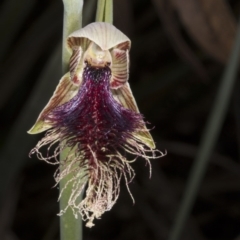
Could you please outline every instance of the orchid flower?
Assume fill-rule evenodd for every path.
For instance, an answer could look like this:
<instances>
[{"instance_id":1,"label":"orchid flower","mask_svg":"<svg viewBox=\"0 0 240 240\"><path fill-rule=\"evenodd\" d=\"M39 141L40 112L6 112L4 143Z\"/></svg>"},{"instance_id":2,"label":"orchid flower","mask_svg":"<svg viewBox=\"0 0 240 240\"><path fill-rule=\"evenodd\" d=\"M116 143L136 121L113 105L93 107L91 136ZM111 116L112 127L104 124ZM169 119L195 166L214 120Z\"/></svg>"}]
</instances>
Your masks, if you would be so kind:
<instances>
[{"instance_id":1,"label":"orchid flower","mask_svg":"<svg viewBox=\"0 0 240 240\"><path fill-rule=\"evenodd\" d=\"M93 220L100 217L106 211L110 210L118 198L120 190L120 181L123 176L127 187L135 175L130 163L139 157L144 158L151 168L150 159L165 155L154 148L155 144L150 134L142 115L140 114L128 82L129 72L129 52L131 45L129 38L111 24L102 22L95 22L71 34L67 40L68 49L72 53L69 63L69 72L62 77L52 97L39 116L34 126L29 131L30 135L46 131L45 135L31 151L30 155L35 153L40 159L52 164L58 164L59 168L55 174L55 179L58 183L71 172L74 177L68 181L73 183L72 193L65 209L60 210L62 215L70 207L77 218L79 212L89 227L93 226ZM58 160L59 153L67 148L70 152L62 162ZM79 202L77 197L87 188L83 200ZM48 149L47 155L43 156L41 148L47 145Z\"/></svg>"}]
</instances>

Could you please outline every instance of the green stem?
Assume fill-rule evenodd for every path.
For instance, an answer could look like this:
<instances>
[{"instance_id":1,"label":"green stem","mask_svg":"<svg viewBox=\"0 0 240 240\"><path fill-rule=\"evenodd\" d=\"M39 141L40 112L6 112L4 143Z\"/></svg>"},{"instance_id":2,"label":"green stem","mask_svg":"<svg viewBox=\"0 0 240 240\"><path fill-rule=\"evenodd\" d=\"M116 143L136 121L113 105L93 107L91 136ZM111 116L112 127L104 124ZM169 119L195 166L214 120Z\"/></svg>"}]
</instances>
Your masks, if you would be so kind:
<instances>
[{"instance_id":1,"label":"green stem","mask_svg":"<svg viewBox=\"0 0 240 240\"><path fill-rule=\"evenodd\" d=\"M70 55L66 48L66 40L69 34L81 28L82 26L82 16L83 0L63 0L64 8L63 36L62 59L62 69L64 73L68 71L68 66ZM71 209L68 208L66 212L60 217L60 228L61 240L82 240L82 223L81 216L78 216L78 219L76 219ZM62 193L60 200L60 209L63 210L68 205L68 201L70 197L72 190L72 184L68 184L64 191ZM68 180L72 178L72 174L70 174L60 181L60 191L63 189ZM60 153L60 162L66 158L69 153L68 149L66 149Z\"/></svg>"},{"instance_id":2,"label":"green stem","mask_svg":"<svg viewBox=\"0 0 240 240\"><path fill-rule=\"evenodd\" d=\"M107 1L103 0L98 0L97 9L96 18L96 22L102 22L104 21L104 17L105 3Z\"/></svg>"},{"instance_id":3,"label":"green stem","mask_svg":"<svg viewBox=\"0 0 240 240\"><path fill-rule=\"evenodd\" d=\"M69 207L64 214L60 216L60 230L61 240L81 240L82 238L82 220L80 214L77 219L75 217L72 210ZM72 192L73 184L73 182L67 184L67 186L62 193L60 200L60 208L61 210L65 209L68 204L69 198ZM72 178L72 174L70 172L65 178L60 181L60 191L64 188L67 182ZM61 161L65 159L69 153L69 149L65 148L61 153L60 157L60 161ZM81 195L78 200L81 201Z\"/></svg>"},{"instance_id":4,"label":"green stem","mask_svg":"<svg viewBox=\"0 0 240 240\"><path fill-rule=\"evenodd\" d=\"M113 0L106 0L105 7L105 17L104 21L112 24L113 22Z\"/></svg>"},{"instance_id":5,"label":"green stem","mask_svg":"<svg viewBox=\"0 0 240 240\"><path fill-rule=\"evenodd\" d=\"M113 0L98 0L97 10L96 17L96 21L99 22L107 22L112 24L113 22Z\"/></svg>"},{"instance_id":6,"label":"green stem","mask_svg":"<svg viewBox=\"0 0 240 240\"><path fill-rule=\"evenodd\" d=\"M210 115L203 134L200 144L199 151L193 165L182 202L174 225L172 230L170 236L169 240L178 240L180 236L186 221L189 215L197 195L198 189L206 171L207 164L216 142L220 132L228 107L236 77L237 72L239 64L240 48L240 21L239 21L237 34L235 44L232 51L228 64L223 75L213 107L213 109Z\"/></svg>"},{"instance_id":7,"label":"green stem","mask_svg":"<svg viewBox=\"0 0 240 240\"><path fill-rule=\"evenodd\" d=\"M81 28L82 24L82 14L83 0L63 0L64 6L64 17L63 38L62 61L63 74L68 71L68 66L70 54L67 50L66 45L66 40L68 35L72 32ZM60 226L61 230L61 240L82 240L82 223L81 216L78 216L78 219L75 218L72 210L68 208L66 212L61 216ZM97 12L96 21L104 21L112 23L113 19L113 5L112 0L98 0ZM68 204L69 199L72 192L72 182L68 183L65 189L66 184L73 176L72 174L68 174L65 178L61 180L60 185L60 191L65 188L61 195L60 202L60 208L61 210L65 209ZM60 162L66 158L69 153L69 149L66 149L60 153ZM80 195L79 202L81 199Z\"/></svg>"},{"instance_id":8,"label":"green stem","mask_svg":"<svg viewBox=\"0 0 240 240\"><path fill-rule=\"evenodd\" d=\"M63 39L62 58L62 63L63 73L65 73L68 71L68 67L70 55L66 47L66 40L68 36L68 35L82 27L82 14L83 4L83 0L63 0L64 8L63 30Z\"/></svg>"}]
</instances>

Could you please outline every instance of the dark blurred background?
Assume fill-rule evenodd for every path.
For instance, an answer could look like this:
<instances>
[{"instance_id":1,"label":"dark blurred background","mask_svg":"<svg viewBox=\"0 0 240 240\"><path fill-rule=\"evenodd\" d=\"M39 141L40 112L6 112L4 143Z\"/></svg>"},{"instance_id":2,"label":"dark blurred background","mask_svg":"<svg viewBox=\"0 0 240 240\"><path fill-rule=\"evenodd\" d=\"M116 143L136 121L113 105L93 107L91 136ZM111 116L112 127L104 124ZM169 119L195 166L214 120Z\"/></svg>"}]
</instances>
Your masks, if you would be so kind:
<instances>
[{"instance_id":1,"label":"dark blurred background","mask_svg":"<svg viewBox=\"0 0 240 240\"><path fill-rule=\"evenodd\" d=\"M84 229L84 240L163 240L167 239L182 198L191 167L199 148L199 144L206 121L212 109L213 102L236 35L237 21L240 11L240 0L114 0L114 24L132 39L130 78L130 83L140 109L150 124L151 132L157 144L157 148L168 153L164 158L152 161L153 175L149 180L149 169L141 158L134 163L136 176L130 187L136 202L134 206L123 182L119 199L111 211L104 214L92 229ZM61 76L61 47L63 6L61 0L3 0L0 5L0 59L1 63L0 78L0 203L0 240L52 240L59 239L58 194L58 188L54 186L53 174L56 168L34 158L28 159L28 153L42 136L29 136L26 132L33 124L38 115L49 99ZM208 167L190 216L185 226L181 240L240 240L240 161L239 157L240 133L240 93L238 78L227 114L216 145L209 161ZM84 8L84 25L94 20L96 1L86 0Z\"/></svg>"}]
</instances>

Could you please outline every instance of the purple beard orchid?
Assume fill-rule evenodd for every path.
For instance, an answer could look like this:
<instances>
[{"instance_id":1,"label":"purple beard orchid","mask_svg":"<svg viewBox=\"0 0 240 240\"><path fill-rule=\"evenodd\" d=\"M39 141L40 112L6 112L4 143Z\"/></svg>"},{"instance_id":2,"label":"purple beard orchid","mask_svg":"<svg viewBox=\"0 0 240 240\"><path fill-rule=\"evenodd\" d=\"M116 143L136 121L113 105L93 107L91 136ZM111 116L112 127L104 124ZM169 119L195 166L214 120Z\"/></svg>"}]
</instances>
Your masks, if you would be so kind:
<instances>
[{"instance_id":1,"label":"purple beard orchid","mask_svg":"<svg viewBox=\"0 0 240 240\"><path fill-rule=\"evenodd\" d=\"M55 176L57 184L71 173L73 177L66 183L72 183L72 191L66 208L61 210L61 215L70 207L77 218L79 212L83 219L87 221L87 226L92 228L94 218L100 218L104 212L110 210L118 198L120 190L120 181L123 175L127 188L135 174L130 163L139 157L145 158L151 169L150 158L158 158L164 154L155 149L155 144L146 126L142 115L140 114L128 83L129 59L130 40L121 32L109 23L95 22L71 34L68 39L68 48L72 53L69 72L63 76L52 98L40 114L34 126L28 131L32 135L47 130L45 135L31 151L30 155L36 153L38 158L52 164L60 164ZM58 157L63 150L68 152L65 159L59 162ZM40 149L48 144L48 151L47 156L43 156ZM86 186L86 193L81 203L77 199ZM132 160L127 159L132 155ZM49 154L51 149L53 153Z\"/></svg>"}]
</instances>

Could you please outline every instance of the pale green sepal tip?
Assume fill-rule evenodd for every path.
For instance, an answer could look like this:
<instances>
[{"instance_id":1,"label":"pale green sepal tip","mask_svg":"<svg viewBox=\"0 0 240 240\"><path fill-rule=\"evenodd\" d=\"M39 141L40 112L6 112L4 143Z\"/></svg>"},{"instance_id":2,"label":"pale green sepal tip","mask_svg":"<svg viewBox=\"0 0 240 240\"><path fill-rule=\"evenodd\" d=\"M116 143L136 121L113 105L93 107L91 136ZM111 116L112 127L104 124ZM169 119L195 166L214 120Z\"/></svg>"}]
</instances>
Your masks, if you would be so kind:
<instances>
[{"instance_id":1,"label":"pale green sepal tip","mask_svg":"<svg viewBox=\"0 0 240 240\"><path fill-rule=\"evenodd\" d=\"M37 134L45 131L52 127L51 125L46 123L42 121L37 121L39 122L35 123L33 127L28 131L26 132L29 134Z\"/></svg>"}]
</instances>

